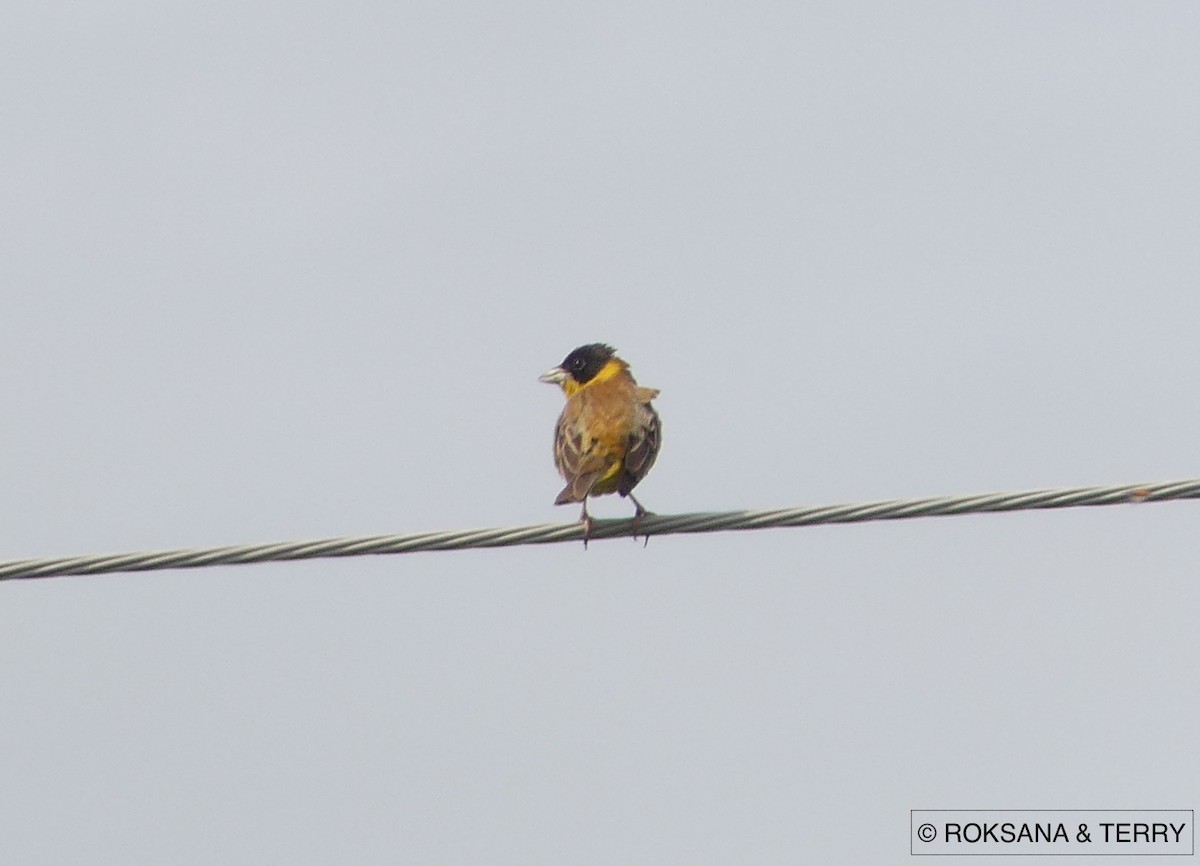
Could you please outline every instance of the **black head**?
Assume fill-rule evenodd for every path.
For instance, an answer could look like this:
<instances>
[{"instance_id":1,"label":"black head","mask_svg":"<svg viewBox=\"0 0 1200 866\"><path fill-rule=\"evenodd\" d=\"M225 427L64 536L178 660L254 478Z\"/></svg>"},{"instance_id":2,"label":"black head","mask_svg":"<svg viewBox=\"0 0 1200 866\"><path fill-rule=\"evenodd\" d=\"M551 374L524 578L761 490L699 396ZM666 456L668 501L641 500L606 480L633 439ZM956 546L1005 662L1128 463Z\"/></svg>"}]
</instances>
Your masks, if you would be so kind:
<instances>
[{"instance_id":1,"label":"black head","mask_svg":"<svg viewBox=\"0 0 1200 866\"><path fill-rule=\"evenodd\" d=\"M607 345L599 343L583 345L569 353L562 363L561 368L580 384L586 383L596 376L610 359L615 355L615 349Z\"/></svg>"}]
</instances>

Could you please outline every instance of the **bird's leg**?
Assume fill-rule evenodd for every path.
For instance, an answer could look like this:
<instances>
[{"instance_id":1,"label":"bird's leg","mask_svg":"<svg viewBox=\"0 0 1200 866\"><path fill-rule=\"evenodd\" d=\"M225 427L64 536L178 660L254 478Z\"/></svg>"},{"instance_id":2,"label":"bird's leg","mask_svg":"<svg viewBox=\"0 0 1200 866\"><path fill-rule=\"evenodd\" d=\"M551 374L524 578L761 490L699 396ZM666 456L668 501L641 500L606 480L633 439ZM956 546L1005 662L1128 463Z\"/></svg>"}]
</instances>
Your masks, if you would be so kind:
<instances>
[{"instance_id":1,"label":"bird's leg","mask_svg":"<svg viewBox=\"0 0 1200 866\"><path fill-rule=\"evenodd\" d=\"M586 551L591 533L593 522L587 510L586 497L582 501L582 508L580 520L583 524L584 535L583 536L583 543Z\"/></svg>"},{"instance_id":2,"label":"bird's leg","mask_svg":"<svg viewBox=\"0 0 1200 866\"><path fill-rule=\"evenodd\" d=\"M636 540L640 526L642 517L649 513L633 495L631 492L628 496L634 504L636 509L635 515L633 519L633 538ZM644 547L648 545L648 534L644 538Z\"/></svg>"}]
</instances>

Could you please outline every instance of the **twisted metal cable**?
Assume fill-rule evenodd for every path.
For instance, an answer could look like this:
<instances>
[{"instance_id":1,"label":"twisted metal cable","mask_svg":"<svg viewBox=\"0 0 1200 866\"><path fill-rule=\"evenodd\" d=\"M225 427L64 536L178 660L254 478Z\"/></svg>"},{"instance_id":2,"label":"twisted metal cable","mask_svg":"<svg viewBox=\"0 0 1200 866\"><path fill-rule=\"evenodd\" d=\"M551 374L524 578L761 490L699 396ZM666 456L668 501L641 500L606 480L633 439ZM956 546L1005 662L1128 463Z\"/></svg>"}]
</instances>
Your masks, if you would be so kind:
<instances>
[{"instance_id":1,"label":"twisted metal cable","mask_svg":"<svg viewBox=\"0 0 1200 866\"><path fill-rule=\"evenodd\" d=\"M1200 498L1200 479L1156 484L1058 489L783 509L644 516L636 528L630 519L595 520L590 535L591 541L635 535L645 536L804 526L977 513L1090 506ZM489 548L583 540L583 524L576 523L345 538L187 550L178 550L0 562L0 580L111 573L366 555Z\"/></svg>"}]
</instances>

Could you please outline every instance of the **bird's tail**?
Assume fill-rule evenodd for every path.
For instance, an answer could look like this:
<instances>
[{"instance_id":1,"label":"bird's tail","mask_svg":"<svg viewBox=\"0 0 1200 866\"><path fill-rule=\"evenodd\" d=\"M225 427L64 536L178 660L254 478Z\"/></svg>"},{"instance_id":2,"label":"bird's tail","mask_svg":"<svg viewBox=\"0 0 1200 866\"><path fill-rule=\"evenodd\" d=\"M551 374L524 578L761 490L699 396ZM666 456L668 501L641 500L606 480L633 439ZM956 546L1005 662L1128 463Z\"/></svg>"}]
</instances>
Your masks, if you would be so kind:
<instances>
[{"instance_id":1,"label":"bird's tail","mask_svg":"<svg viewBox=\"0 0 1200 866\"><path fill-rule=\"evenodd\" d=\"M556 498L554 505L560 505L583 502L589 494L602 472L592 472L578 476L565 486Z\"/></svg>"}]
</instances>

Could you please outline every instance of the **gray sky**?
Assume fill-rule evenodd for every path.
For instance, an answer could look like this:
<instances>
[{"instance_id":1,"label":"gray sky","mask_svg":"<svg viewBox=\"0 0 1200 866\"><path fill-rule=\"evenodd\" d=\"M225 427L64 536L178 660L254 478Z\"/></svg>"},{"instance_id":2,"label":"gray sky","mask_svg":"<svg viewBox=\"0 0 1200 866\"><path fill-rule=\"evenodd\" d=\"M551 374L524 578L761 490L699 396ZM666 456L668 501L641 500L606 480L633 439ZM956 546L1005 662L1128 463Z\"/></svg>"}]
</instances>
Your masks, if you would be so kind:
<instances>
[{"instance_id":1,"label":"gray sky","mask_svg":"<svg viewBox=\"0 0 1200 866\"><path fill-rule=\"evenodd\" d=\"M580 342L611 341L659 397L665 448L638 496L661 514L1199 476L1200 7L1187 3L260 3L45 2L0 7L0 521L0 559L569 520L548 448L562 397L535 378ZM1197 503L1182 503L732 534L439 554L0 584L0 859L7 863L907 863L910 808L1195 808L1200 802L1196 717ZM599 500L597 516L626 516L628 502Z\"/></svg>"}]
</instances>

